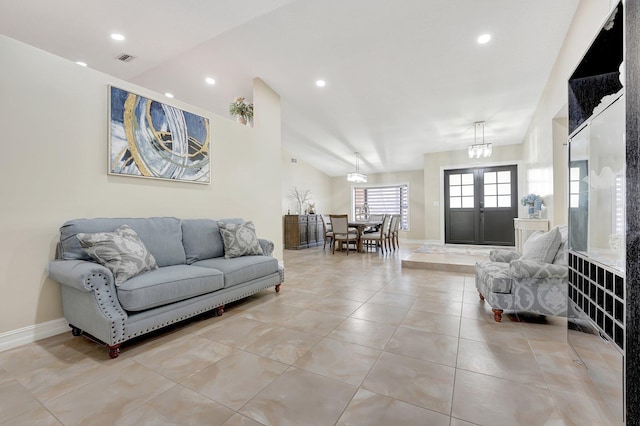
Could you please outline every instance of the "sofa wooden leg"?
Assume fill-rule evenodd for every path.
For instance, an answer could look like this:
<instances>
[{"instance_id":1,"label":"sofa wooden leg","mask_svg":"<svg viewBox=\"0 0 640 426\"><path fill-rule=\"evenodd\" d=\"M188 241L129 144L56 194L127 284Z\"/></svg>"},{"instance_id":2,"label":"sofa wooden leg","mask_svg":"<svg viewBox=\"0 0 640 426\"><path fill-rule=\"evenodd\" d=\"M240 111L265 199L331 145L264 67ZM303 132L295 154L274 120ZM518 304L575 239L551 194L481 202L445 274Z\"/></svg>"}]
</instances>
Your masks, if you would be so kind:
<instances>
[{"instance_id":1,"label":"sofa wooden leg","mask_svg":"<svg viewBox=\"0 0 640 426\"><path fill-rule=\"evenodd\" d=\"M217 307L216 310L217 316L222 316L224 312L224 305Z\"/></svg>"},{"instance_id":2,"label":"sofa wooden leg","mask_svg":"<svg viewBox=\"0 0 640 426\"><path fill-rule=\"evenodd\" d=\"M478 290L479 297L482 302L483 300L484 302L485 298Z\"/></svg>"},{"instance_id":3,"label":"sofa wooden leg","mask_svg":"<svg viewBox=\"0 0 640 426\"><path fill-rule=\"evenodd\" d=\"M112 358L113 359L118 357L120 353L120 344L118 344L111 346L112 345L107 345L108 352L111 359Z\"/></svg>"},{"instance_id":4,"label":"sofa wooden leg","mask_svg":"<svg viewBox=\"0 0 640 426\"><path fill-rule=\"evenodd\" d=\"M72 335L75 336L80 336L82 334L82 330L72 325L71 324L72 331Z\"/></svg>"},{"instance_id":5,"label":"sofa wooden leg","mask_svg":"<svg viewBox=\"0 0 640 426\"><path fill-rule=\"evenodd\" d=\"M277 284L275 287L275 292L278 293L280 292L280 288L281 284Z\"/></svg>"},{"instance_id":6,"label":"sofa wooden leg","mask_svg":"<svg viewBox=\"0 0 640 426\"><path fill-rule=\"evenodd\" d=\"M499 309L492 309L492 310L494 314L494 320L497 322L501 322L503 310Z\"/></svg>"}]
</instances>

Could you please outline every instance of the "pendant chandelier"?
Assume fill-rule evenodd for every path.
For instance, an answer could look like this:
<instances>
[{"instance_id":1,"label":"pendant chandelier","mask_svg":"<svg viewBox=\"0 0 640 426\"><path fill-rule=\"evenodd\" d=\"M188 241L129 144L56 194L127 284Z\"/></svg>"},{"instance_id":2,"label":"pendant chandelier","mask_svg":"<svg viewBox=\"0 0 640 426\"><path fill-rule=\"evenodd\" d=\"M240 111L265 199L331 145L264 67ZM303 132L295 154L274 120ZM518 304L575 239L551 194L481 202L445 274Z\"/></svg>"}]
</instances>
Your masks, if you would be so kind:
<instances>
[{"instance_id":1,"label":"pendant chandelier","mask_svg":"<svg viewBox=\"0 0 640 426\"><path fill-rule=\"evenodd\" d=\"M492 152L492 143L485 143L484 138L484 129L485 123L484 121L474 122L474 144L468 147L468 154L469 158L476 158L487 157L491 156ZM482 143L480 144L477 143L477 134L478 128L481 128L482 134Z\"/></svg>"},{"instance_id":2,"label":"pendant chandelier","mask_svg":"<svg viewBox=\"0 0 640 426\"><path fill-rule=\"evenodd\" d=\"M356 151L356 170L355 172L351 172L347 174L347 180L351 182L362 183L366 183L367 181L367 175L359 172L360 153Z\"/></svg>"}]
</instances>

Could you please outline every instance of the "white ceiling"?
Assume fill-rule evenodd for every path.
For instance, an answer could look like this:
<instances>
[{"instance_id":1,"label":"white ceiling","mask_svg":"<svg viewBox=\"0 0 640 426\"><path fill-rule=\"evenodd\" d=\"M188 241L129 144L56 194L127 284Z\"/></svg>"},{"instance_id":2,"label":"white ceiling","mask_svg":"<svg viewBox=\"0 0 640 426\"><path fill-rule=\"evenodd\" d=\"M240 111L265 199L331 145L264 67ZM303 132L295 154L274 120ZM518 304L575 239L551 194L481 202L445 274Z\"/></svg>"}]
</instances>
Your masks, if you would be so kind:
<instances>
[{"instance_id":1,"label":"white ceiling","mask_svg":"<svg viewBox=\"0 0 640 426\"><path fill-rule=\"evenodd\" d=\"M486 121L485 140L497 146L521 143L580 0L240 0L0 0L0 33L73 61L84 60L90 67L156 91L173 93L177 99L228 117L228 105L236 95L251 98L253 77L259 77L282 96L282 148L333 177L355 169L355 151L361 152L360 170L365 173L389 172L422 169L424 153L464 149L474 142L474 121ZM476 44L476 37L489 32L493 38L487 45ZM113 59L123 52L137 57L127 64ZM123 42L112 41L108 35L118 31L128 38ZM314 83L319 78L327 81L326 88L317 88ZM214 77L217 85L208 86L203 78Z\"/></svg>"}]
</instances>

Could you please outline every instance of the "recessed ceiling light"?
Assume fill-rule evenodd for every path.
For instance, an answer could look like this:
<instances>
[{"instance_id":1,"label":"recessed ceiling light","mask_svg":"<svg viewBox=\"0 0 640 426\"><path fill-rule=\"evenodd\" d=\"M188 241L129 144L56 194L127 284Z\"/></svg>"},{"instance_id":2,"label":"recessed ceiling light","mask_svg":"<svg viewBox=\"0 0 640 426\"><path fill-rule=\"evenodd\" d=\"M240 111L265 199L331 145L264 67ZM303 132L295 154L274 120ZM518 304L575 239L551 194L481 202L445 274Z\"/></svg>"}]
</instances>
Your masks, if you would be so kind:
<instances>
[{"instance_id":1,"label":"recessed ceiling light","mask_svg":"<svg viewBox=\"0 0 640 426\"><path fill-rule=\"evenodd\" d=\"M111 38L118 41L122 41L126 39L125 38L124 35L116 33L112 33L114 34L111 34Z\"/></svg>"},{"instance_id":2,"label":"recessed ceiling light","mask_svg":"<svg viewBox=\"0 0 640 426\"><path fill-rule=\"evenodd\" d=\"M326 82L325 81L320 79L315 82L316 86L320 87L324 87L326 86Z\"/></svg>"},{"instance_id":3,"label":"recessed ceiling light","mask_svg":"<svg viewBox=\"0 0 640 426\"><path fill-rule=\"evenodd\" d=\"M215 83L215 79L211 78L212 77L207 77L205 80L207 84L212 85L216 84Z\"/></svg>"},{"instance_id":4,"label":"recessed ceiling light","mask_svg":"<svg viewBox=\"0 0 640 426\"><path fill-rule=\"evenodd\" d=\"M491 39L491 35L489 34L482 34L477 38L477 42L480 44L484 44L488 43Z\"/></svg>"},{"instance_id":5,"label":"recessed ceiling light","mask_svg":"<svg viewBox=\"0 0 640 426\"><path fill-rule=\"evenodd\" d=\"M172 93L167 92L166 91L165 96L169 98L174 98L174 95Z\"/></svg>"},{"instance_id":6,"label":"recessed ceiling light","mask_svg":"<svg viewBox=\"0 0 640 426\"><path fill-rule=\"evenodd\" d=\"M78 65L79 65L83 67L87 67L87 63L86 63L82 61L78 61L74 62Z\"/></svg>"}]
</instances>

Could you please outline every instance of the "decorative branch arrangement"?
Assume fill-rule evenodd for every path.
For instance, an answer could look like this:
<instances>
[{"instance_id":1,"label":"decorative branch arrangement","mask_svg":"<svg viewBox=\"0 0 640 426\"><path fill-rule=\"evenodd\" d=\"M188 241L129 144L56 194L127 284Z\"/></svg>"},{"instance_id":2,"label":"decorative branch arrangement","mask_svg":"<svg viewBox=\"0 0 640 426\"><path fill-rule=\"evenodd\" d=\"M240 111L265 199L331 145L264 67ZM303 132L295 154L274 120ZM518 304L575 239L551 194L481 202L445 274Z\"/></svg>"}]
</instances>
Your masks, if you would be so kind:
<instances>
[{"instance_id":1,"label":"decorative branch arrangement","mask_svg":"<svg viewBox=\"0 0 640 426\"><path fill-rule=\"evenodd\" d=\"M305 204L311 206L310 199L311 201L311 191L308 189L302 189L294 187L290 190L289 198L295 200L298 206L298 213L302 213Z\"/></svg>"}]
</instances>

